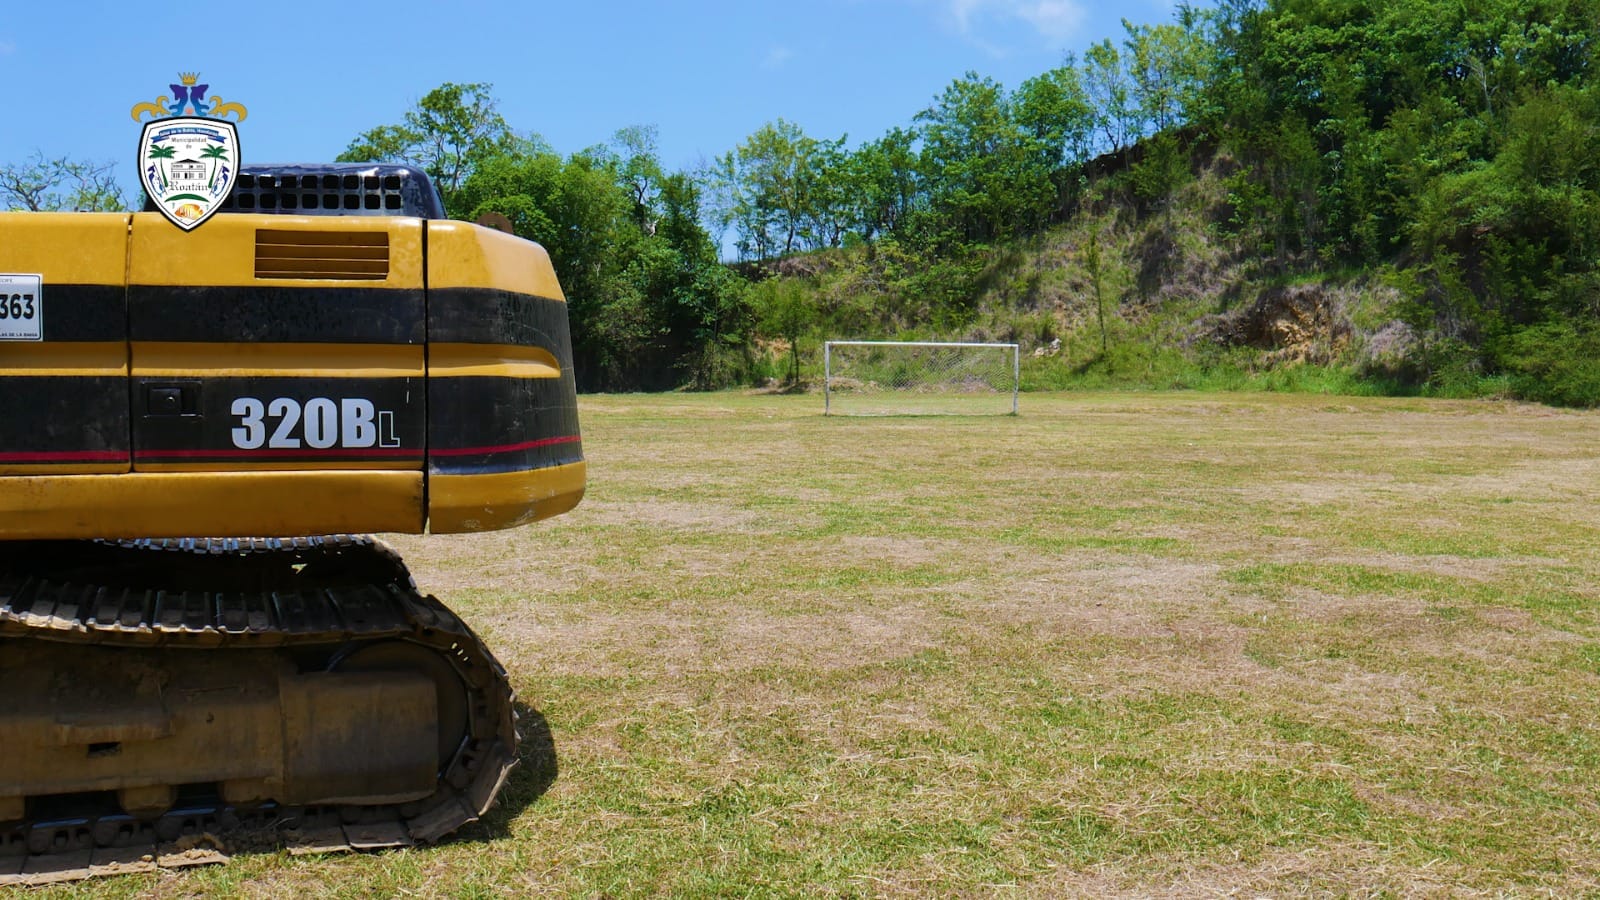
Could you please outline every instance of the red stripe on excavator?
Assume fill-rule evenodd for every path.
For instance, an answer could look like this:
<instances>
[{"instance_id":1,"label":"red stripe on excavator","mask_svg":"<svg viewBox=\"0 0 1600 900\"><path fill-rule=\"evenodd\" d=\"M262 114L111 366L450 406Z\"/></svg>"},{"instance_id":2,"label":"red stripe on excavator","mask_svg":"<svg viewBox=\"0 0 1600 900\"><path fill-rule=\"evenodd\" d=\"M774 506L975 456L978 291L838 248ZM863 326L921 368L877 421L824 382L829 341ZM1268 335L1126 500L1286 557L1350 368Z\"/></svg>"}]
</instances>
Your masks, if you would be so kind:
<instances>
[{"instance_id":1,"label":"red stripe on excavator","mask_svg":"<svg viewBox=\"0 0 1600 900\"><path fill-rule=\"evenodd\" d=\"M229 460L277 460L286 456L383 456L388 459L397 456L422 456L421 450L402 448L334 447L322 449L302 448L276 448L270 450L144 450L133 454L139 460L161 460L166 457L175 460L188 460L197 456L212 456ZM560 437L542 437L538 440L523 440L522 444L502 444L495 447L435 447L429 454L436 456L487 456L496 453L514 453L562 444L577 444L583 438L572 434ZM11 460L6 453L0 453L0 462L22 460ZM109 460L125 460L126 456L111 454Z\"/></svg>"},{"instance_id":2,"label":"red stripe on excavator","mask_svg":"<svg viewBox=\"0 0 1600 900\"><path fill-rule=\"evenodd\" d=\"M565 436L541 439L514 444L484 447L454 448L434 448L429 451L431 456L461 456L488 455L523 451L547 446L580 442L582 437L576 435Z\"/></svg>"},{"instance_id":3,"label":"red stripe on excavator","mask_svg":"<svg viewBox=\"0 0 1600 900\"><path fill-rule=\"evenodd\" d=\"M260 450L218 449L200 449L135 451L134 458L141 460L152 460L166 458L195 458L199 457L241 459L257 458L262 459L296 457L389 458L403 457L422 458L423 450L414 448L285 448Z\"/></svg>"}]
</instances>

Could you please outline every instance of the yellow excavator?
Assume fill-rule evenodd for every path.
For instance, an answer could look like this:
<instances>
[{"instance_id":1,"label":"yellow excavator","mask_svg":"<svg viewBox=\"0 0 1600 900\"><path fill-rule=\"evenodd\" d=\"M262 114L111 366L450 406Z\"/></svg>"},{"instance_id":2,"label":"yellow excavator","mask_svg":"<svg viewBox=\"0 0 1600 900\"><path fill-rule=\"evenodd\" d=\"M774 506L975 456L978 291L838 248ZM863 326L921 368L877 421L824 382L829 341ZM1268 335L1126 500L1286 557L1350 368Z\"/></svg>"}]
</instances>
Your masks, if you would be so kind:
<instances>
[{"instance_id":1,"label":"yellow excavator","mask_svg":"<svg viewBox=\"0 0 1600 900\"><path fill-rule=\"evenodd\" d=\"M213 860L231 834L262 834L288 849L370 849L435 841L481 816L495 799L517 754L513 696L505 671L470 629L435 598L418 591L400 558L368 533L457 533L509 528L571 510L586 486L565 299L543 248L498 230L446 219L426 174L406 166L245 166L218 216L188 233L154 213L0 213L0 884L44 882Z\"/></svg>"}]
</instances>

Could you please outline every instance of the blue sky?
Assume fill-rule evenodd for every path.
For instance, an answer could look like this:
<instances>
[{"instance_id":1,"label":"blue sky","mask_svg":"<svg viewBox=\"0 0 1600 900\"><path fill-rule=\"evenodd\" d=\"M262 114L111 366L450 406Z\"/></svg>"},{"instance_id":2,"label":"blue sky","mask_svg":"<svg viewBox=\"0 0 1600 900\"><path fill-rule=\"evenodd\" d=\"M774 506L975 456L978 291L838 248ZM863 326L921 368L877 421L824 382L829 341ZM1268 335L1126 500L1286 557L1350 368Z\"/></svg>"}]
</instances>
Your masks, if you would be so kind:
<instances>
[{"instance_id":1,"label":"blue sky","mask_svg":"<svg viewBox=\"0 0 1600 900\"><path fill-rule=\"evenodd\" d=\"M441 82L491 82L503 114L516 130L537 132L564 155L605 141L629 124L657 126L662 163L670 169L686 169L730 150L765 122L784 117L817 139L848 135L851 146L908 122L954 79L970 69L1012 88L1104 37L1122 40L1122 17L1139 24L1171 21L1172 5L1164 0L1096 4L1091 0L813 0L809 3L717 2L424 2L343 0L171 4L8 0L0 4L0 162L20 162L35 152L114 163L131 199L137 195L133 158L139 129L128 113L135 103L154 100L181 71L199 71L214 95L244 104L250 113L240 128L243 159L256 162L329 161L365 128L398 121L410 104Z\"/></svg>"}]
</instances>

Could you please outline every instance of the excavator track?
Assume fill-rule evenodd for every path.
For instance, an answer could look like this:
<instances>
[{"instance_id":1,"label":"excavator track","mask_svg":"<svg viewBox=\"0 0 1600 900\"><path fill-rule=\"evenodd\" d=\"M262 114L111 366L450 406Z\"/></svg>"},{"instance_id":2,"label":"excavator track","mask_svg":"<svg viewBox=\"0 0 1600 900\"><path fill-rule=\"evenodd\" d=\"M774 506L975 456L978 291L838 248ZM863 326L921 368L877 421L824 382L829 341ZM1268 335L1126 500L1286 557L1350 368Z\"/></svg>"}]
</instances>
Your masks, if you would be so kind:
<instances>
[{"instance_id":1,"label":"excavator track","mask_svg":"<svg viewBox=\"0 0 1600 900\"><path fill-rule=\"evenodd\" d=\"M419 660L438 684L438 718L438 732L437 777L430 794L397 802L280 803L273 799L231 802L220 784L197 783L180 770L164 785L6 799L4 774L0 774L0 885L37 884L217 862L242 849L311 852L377 849L435 842L483 815L502 788L517 755L513 696L505 671L470 629L435 598L418 592L398 555L371 537L199 539L110 542L19 542L0 545L0 678L13 686L54 665L88 674L164 668L156 679L169 694L190 667L218 665L253 674L264 666L296 670L290 677L316 686L327 672L379 692L391 681L419 680L408 661ZM117 755L142 726L136 721L99 725L88 713L44 711L57 718L40 732L83 742L60 752ZM22 691L0 697L0 729L41 718ZM130 688L92 682L64 687L68 696ZM149 797L152 789L166 807L127 810L128 797ZM63 676L55 671L35 681L58 687ZM364 737L381 750L382 734Z\"/></svg>"}]
</instances>

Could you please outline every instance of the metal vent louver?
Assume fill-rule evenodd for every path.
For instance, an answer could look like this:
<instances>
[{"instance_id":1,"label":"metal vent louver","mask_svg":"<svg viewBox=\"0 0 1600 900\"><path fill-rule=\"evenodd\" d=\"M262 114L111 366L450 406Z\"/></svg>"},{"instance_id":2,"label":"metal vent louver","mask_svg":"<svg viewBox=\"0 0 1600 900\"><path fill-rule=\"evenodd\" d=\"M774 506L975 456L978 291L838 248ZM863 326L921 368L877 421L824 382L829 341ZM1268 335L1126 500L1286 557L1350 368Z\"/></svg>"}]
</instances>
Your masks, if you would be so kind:
<instances>
[{"instance_id":1,"label":"metal vent louver","mask_svg":"<svg viewBox=\"0 0 1600 900\"><path fill-rule=\"evenodd\" d=\"M357 280L379 280L387 278L389 269L389 234L385 232L334 232L257 229L256 237L255 278L270 278Z\"/></svg>"}]
</instances>

